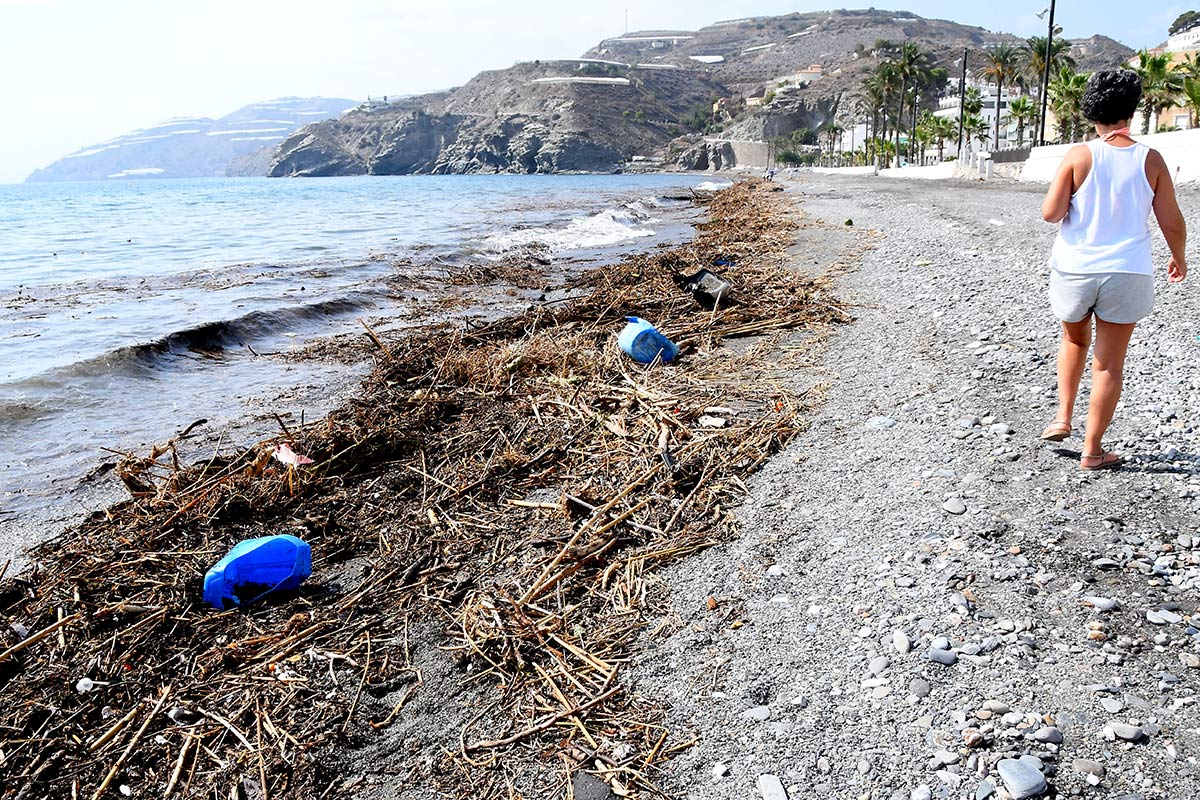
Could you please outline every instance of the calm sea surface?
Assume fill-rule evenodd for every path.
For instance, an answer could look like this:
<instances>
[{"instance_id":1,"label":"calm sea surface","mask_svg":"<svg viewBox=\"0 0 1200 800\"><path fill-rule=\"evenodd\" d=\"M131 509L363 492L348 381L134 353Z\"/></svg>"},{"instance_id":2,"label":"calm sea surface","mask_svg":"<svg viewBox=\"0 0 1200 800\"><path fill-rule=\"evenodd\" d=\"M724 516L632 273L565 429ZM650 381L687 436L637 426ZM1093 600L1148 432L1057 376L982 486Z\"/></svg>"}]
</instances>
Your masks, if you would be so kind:
<instances>
[{"instance_id":1,"label":"calm sea surface","mask_svg":"<svg viewBox=\"0 0 1200 800\"><path fill-rule=\"evenodd\" d=\"M556 259L609 257L690 236L688 204L670 201L670 196L702 182L698 176L468 176L294 180L259 179L0 185L0 526L60 505L75 483L106 456L102 448L134 448L165 439L198 417L219 425L277 399L282 407L303 387L328 378L329 367L255 355L294 348L317 337L356 328L360 318L406 310L386 281L396 276L398 258L418 264L495 258L532 245Z\"/></svg>"}]
</instances>

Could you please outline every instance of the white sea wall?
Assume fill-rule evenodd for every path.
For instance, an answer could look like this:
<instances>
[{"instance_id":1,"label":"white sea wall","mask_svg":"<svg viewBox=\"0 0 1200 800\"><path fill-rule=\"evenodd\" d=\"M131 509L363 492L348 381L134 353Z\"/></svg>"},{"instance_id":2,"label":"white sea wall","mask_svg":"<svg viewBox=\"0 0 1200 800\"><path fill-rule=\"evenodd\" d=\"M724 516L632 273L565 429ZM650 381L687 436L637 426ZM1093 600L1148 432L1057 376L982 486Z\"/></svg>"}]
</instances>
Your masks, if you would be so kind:
<instances>
[{"instance_id":1,"label":"white sea wall","mask_svg":"<svg viewBox=\"0 0 1200 800\"><path fill-rule=\"evenodd\" d=\"M1188 130L1142 136L1135 135L1135 139L1159 151L1163 156L1172 174L1178 183L1200 182L1200 129ZM1022 171L1020 178L1022 182L1050 183L1064 155L1073 145L1067 144L1034 148Z\"/></svg>"},{"instance_id":2,"label":"white sea wall","mask_svg":"<svg viewBox=\"0 0 1200 800\"><path fill-rule=\"evenodd\" d=\"M875 175L878 169L874 166L856 166L852 167L813 167L811 172L823 174L862 175Z\"/></svg>"},{"instance_id":3,"label":"white sea wall","mask_svg":"<svg viewBox=\"0 0 1200 800\"><path fill-rule=\"evenodd\" d=\"M927 180L942 180L954 178L959 165L953 161L929 166L912 166L897 168L880 169L878 174L882 177Z\"/></svg>"}]
</instances>

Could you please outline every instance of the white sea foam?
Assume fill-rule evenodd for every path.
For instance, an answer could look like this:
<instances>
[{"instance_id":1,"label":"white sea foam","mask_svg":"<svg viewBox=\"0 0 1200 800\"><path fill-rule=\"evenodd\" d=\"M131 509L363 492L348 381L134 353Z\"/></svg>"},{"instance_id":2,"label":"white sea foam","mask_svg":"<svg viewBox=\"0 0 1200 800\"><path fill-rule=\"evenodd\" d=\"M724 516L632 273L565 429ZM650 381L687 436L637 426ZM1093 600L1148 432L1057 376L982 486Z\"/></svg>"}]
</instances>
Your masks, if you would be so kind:
<instances>
[{"instance_id":1,"label":"white sea foam","mask_svg":"<svg viewBox=\"0 0 1200 800\"><path fill-rule=\"evenodd\" d=\"M545 246L553 253L610 246L635 239L654 235L654 231L646 226L653 221L648 204L641 201L636 201L615 209L607 209L590 216L574 218L564 227L534 227L489 236L482 241L483 250L498 254L518 248L530 246Z\"/></svg>"},{"instance_id":2,"label":"white sea foam","mask_svg":"<svg viewBox=\"0 0 1200 800\"><path fill-rule=\"evenodd\" d=\"M732 186L732 182L705 181L699 184L694 188L699 191L715 191Z\"/></svg>"}]
</instances>

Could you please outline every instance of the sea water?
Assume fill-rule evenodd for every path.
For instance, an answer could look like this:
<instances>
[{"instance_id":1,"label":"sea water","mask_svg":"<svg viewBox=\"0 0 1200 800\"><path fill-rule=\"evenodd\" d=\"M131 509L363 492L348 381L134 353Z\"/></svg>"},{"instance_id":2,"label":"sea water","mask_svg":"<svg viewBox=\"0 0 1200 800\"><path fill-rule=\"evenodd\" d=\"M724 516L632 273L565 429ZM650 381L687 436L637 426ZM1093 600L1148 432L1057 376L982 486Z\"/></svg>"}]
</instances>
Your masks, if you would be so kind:
<instances>
[{"instance_id":1,"label":"sea water","mask_svg":"<svg viewBox=\"0 0 1200 800\"><path fill-rule=\"evenodd\" d=\"M391 283L403 266L494 259L532 245L551 259L604 258L689 236L686 205L668 199L703 181L688 175L612 176L491 176L365 177L306 180L227 179L0 185L0 526L62 505L81 476L118 450L132 450L168 438L201 417L212 427L250 413L269 414L275 407L293 413L306 385L322 384L335 367L260 356L296 348L318 337L360 328L359 318L407 310ZM329 410L316 401L309 415Z\"/></svg>"}]
</instances>

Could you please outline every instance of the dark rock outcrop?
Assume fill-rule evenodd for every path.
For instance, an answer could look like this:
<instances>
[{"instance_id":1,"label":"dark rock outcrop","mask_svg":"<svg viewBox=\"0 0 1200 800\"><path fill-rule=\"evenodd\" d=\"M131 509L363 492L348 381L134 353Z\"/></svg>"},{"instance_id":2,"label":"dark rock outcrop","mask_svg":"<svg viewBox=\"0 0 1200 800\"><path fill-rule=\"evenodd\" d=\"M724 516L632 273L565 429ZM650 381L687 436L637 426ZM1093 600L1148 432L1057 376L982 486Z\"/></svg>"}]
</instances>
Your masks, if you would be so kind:
<instances>
[{"instance_id":1,"label":"dark rock outcrop","mask_svg":"<svg viewBox=\"0 0 1200 800\"><path fill-rule=\"evenodd\" d=\"M699 71L567 61L523 63L506 70L485 72L454 91L408 99L384 108L358 111L305 128L282 143L268 171L269 176L317 176L337 174L407 174L611 172L636 156L655 157L681 132L681 120L693 107L706 106L727 90Z\"/></svg>"}]
</instances>

